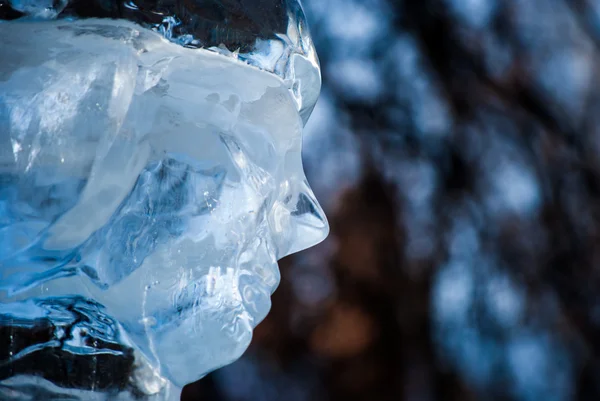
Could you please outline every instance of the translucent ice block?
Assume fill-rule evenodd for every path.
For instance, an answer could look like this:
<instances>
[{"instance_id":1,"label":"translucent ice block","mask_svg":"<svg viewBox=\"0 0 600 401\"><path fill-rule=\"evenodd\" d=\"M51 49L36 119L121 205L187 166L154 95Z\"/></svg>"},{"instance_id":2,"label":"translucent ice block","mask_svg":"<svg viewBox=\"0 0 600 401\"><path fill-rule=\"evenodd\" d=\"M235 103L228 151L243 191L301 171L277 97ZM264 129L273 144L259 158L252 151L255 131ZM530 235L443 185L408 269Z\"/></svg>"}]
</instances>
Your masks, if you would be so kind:
<instances>
[{"instance_id":1,"label":"translucent ice block","mask_svg":"<svg viewBox=\"0 0 600 401\"><path fill-rule=\"evenodd\" d=\"M204 49L185 47L135 23L121 20L87 19L74 21L0 22L0 275L0 338L9 340L8 352L0 355L0 398L14 393L19 400L41 389L88 400L133 393L161 399L173 396L180 387L239 357L249 344L253 330L270 309L270 296L279 282L277 259L320 242L327 234L328 224L306 181L301 162L302 107L289 80L228 55ZM19 333L35 331L39 325L47 334L24 341ZM75 369L66 382L52 368L55 360L60 369ZM111 366L118 366L120 374L106 375Z\"/></svg>"}]
</instances>

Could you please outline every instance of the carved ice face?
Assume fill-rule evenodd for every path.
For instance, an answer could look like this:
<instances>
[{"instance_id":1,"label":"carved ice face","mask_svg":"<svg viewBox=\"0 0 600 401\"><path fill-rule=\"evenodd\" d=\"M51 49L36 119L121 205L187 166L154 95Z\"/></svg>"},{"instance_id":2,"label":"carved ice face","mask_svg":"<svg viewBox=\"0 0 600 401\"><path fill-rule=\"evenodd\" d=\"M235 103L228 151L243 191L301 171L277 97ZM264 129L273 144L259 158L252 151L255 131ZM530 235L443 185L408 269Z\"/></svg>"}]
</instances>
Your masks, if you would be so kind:
<instances>
[{"instance_id":1,"label":"carved ice face","mask_svg":"<svg viewBox=\"0 0 600 401\"><path fill-rule=\"evenodd\" d=\"M328 224L305 179L301 162L302 121L287 83L276 76L221 55L168 43L157 35L124 21L90 20L79 22L18 23L7 29L0 24L0 253L0 302L10 302L33 297L79 295L96 300L121 324L129 338L160 373L181 386L239 357L250 342L252 330L268 313L271 295L280 280L276 259L316 244L327 235Z\"/></svg>"}]
</instances>

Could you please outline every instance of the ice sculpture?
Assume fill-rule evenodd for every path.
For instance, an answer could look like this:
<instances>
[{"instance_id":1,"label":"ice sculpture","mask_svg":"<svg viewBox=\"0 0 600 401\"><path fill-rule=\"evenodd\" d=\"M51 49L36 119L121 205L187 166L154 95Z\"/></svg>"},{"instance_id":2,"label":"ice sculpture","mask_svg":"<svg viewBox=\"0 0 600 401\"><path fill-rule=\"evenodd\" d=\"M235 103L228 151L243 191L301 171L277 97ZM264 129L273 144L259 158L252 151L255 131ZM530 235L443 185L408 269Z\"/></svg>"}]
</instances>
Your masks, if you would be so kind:
<instances>
[{"instance_id":1,"label":"ice sculpture","mask_svg":"<svg viewBox=\"0 0 600 401\"><path fill-rule=\"evenodd\" d=\"M239 357L250 342L252 331L270 309L270 296L279 282L277 259L320 242L327 234L328 224L305 179L300 157L303 125L316 102L321 82L318 64L298 0L184 0L111 2L107 0L13 0L0 3L0 308L0 399L177 400L182 386Z\"/></svg>"}]
</instances>

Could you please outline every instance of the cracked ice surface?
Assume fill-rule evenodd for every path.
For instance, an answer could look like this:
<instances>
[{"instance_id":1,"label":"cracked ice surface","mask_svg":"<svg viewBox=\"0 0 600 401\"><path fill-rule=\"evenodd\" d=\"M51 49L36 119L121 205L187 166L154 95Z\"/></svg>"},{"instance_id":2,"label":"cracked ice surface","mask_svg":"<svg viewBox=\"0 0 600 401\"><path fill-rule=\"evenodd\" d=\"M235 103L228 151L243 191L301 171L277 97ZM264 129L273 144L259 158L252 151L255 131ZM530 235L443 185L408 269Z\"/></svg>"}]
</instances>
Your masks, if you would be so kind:
<instances>
[{"instance_id":1,"label":"cracked ice surface","mask_svg":"<svg viewBox=\"0 0 600 401\"><path fill-rule=\"evenodd\" d=\"M182 47L130 22L90 19L78 21L0 23L0 326L27 327L45 320L55 332L42 347L54 347L67 355L111 355L136 359L135 385L147 394L157 393L170 381L178 388L239 357L250 342L252 330L266 315L279 278L277 259L320 242L327 234L328 224L305 179L300 157L303 122L294 90L285 79L215 52ZM39 347L18 345L12 335L8 355L0 354L0 384L19 387L6 381L2 368L41 351Z\"/></svg>"}]
</instances>

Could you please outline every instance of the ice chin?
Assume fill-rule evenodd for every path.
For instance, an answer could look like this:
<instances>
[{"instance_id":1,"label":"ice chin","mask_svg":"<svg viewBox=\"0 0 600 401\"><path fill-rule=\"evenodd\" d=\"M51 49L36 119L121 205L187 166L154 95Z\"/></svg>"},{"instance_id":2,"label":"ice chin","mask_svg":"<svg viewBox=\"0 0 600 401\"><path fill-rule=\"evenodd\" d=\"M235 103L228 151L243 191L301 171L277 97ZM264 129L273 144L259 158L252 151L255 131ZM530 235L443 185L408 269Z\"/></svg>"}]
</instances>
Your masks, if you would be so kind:
<instances>
[{"instance_id":1,"label":"ice chin","mask_svg":"<svg viewBox=\"0 0 600 401\"><path fill-rule=\"evenodd\" d=\"M0 23L0 152L0 324L23 325L34 309L52 321L54 315L31 305L45 301L49 311L66 299L83 299L93 303L121 329L124 335L113 341L126 341L157 375L182 386L239 357L250 342L252 331L270 309L270 296L279 282L277 259L320 242L328 233L328 224L305 179L301 162L302 122L288 84L276 76L212 52L183 48L131 23L121 21L89 20L72 22ZM32 349L23 348L8 356L2 363L12 363ZM77 346L64 351L77 353Z\"/></svg>"}]
</instances>

